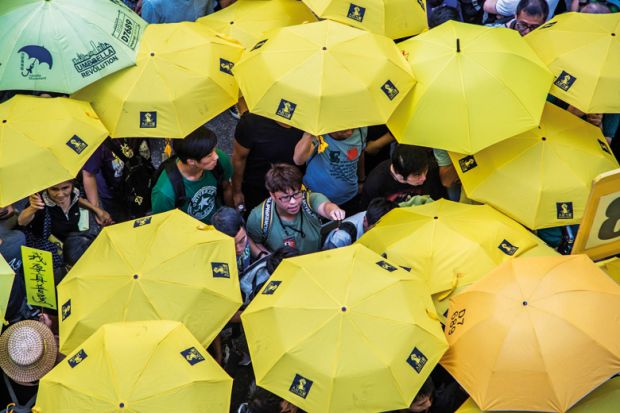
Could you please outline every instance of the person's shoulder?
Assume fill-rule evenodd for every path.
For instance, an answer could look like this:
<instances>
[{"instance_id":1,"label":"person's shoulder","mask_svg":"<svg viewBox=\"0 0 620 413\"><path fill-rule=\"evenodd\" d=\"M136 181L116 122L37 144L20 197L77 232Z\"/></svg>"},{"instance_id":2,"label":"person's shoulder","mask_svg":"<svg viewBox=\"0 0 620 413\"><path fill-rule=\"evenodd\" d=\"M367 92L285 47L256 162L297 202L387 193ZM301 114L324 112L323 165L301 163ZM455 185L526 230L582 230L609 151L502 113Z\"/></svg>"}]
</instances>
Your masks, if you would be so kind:
<instances>
[{"instance_id":1,"label":"person's shoulder","mask_svg":"<svg viewBox=\"0 0 620 413\"><path fill-rule=\"evenodd\" d=\"M329 200L326 196L321 193L317 192L310 192L309 195L309 199L310 207L316 212L320 205L326 202L329 202Z\"/></svg>"}]
</instances>

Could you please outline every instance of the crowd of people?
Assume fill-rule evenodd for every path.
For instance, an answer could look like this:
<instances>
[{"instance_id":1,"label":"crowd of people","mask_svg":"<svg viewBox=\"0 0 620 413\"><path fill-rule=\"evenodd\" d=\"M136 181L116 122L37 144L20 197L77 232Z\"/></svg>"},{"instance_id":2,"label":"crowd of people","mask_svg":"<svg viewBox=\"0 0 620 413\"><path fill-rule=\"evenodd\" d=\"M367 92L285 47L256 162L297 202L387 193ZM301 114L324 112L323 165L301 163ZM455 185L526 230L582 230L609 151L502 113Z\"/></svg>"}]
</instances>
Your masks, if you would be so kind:
<instances>
[{"instance_id":1,"label":"crowd of people","mask_svg":"<svg viewBox=\"0 0 620 413\"><path fill-rule=\"evenodd\" d=\"M0 209L0 252L17 274L5 318L9 325L28 319L38 319L57 334L58 322L56 312L31 307L25 302L20 247L25 245L53 252L56 284L77 261L104 226L178 208L197 219L234 238L243 301L246 306L284 258L350 245L395 207L425 203L442 198L458 201L462 196L457 174L447 153L441 150L397 143L385 124L337 131L317 137L286 124L251 113L241 104L231 110L231 115L238 119L233 135L232 154L218 148L218 135L203 125L183 139L108 139L94 153L75 180L58 183L15 204ZM617 12L617 5L612 1L580 0L427 0L429 28L451 20L514 29L523 36L545 23L552 16L563 12L604 13ZM227 6L234 0L124 0L126 5L139 13L148 23L167 23L191 21ZM412 402L408 412L453 412L468 396L439 365ZM251 374L251 363L240 323L241 308L209 350L231 374ZM248 388L235 389L247 401L236 407L240 413L294 413L300 409L252 383ZM552 102L602 129L616 156L620 155L619 114L588 114L550 97ZM36 391L36 379L26 384L7 372L0 386L2 407L12 403L25 406ZM8 100L16 91L2 93L2 101Z\"/></svg>"}]
</instances>

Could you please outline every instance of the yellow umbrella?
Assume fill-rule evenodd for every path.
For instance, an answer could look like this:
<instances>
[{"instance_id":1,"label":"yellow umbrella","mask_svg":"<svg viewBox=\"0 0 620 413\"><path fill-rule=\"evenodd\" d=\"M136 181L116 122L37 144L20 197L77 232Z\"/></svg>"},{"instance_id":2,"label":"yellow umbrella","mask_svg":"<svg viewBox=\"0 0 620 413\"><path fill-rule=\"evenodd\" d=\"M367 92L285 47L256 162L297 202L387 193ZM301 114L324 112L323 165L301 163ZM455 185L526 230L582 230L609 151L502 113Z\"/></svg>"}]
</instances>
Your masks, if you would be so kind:
<instances>
[{"instance_id":1,"label":"yellow umbrella","mask_svg":"<svg viewBox=\"0 0 620 413\"><path fill-rule=\"evenodd\" d=\"M36 405L33 409L33 413L106 412L156 413L179 412L189 413L210 412L228 413L230 406L232 379L213 359L182 323L173 321L141 321L137 322L105 324L81 344L40 381Z\"/></svg>"},{"instance_id":2,"label":"yellow umbrella","mask_svg":"<svg viewBox=\"0 0 620 413\"><path fill-rule=\"evenodd\" d=\"M620 112L620 33L620 14L609 14L565 13L556 16L549 22L525 36L526 40L556 76L550 93L586 113L615 113Z\"/></svg>"},{"instance_id":3,"label":"yellow umbrella","mask_svg":"<svg viewBox=\"0 0 620 413\"><path fill-rule=\"evenodd\" d=\"M179 210L174 210L133 221L105 227L87 251L58 286L60 351L66 354L74 349L100 326L109 322L151 320L175 320L183 322L204 346L208 346L241 305L241 301L233 239L205 225Z\"/></svg>"},{"instance_id":4,"label":"yellow umbrella","mask_svg":"<svg viewBox=\"0 0 620 413\"><path fill-rule=\"evenodd\" d=\"M7 306L15 275L12 269L0 253L0 324L5 321L4 317L6 313Z\"/></svg>"},{"instance_id":5,"label":"yellow umbrella","mask_svg":"<svg viewBox=\"0 0 620 413\"><path fill-rule=\"evenodd\" d=\"M314 14L301 2L297 0L271 0L267 1L245 0L238 0L229 6L199 19L196 21L218 32L237 40L245 48L250 48L264 38L267 32L277 28L316 21Z\"/></svg>"},{"instance_id":6,"label":"yellow umbrella","mask_svg":"<svg viewBox=\"0 0 620 413\"><path fill-rule=\"evenodd\" d=\"M336 21L395 39L416 35L428 29L425 0L352 0L303 0L319 17Z\"/></svg>"},{"instance_id":7,"label":"yellow umbrella","mask_svg":"<svg viewBox=\"0 0 620 413\"><path fill-rule=\"evenodd\" d=\"M598 266L620 285L620 258L614 257L607 260L597 263Z\"/></svg>"},{"instance_id":8,"label":"yellow umbrella","mask_svg":"<svg viewBox=\"0 0 620 413\"><path fill-rule=\"evenodd\" d=\"M534 229L574 224L578 224L581 220L593 178L602 173L619 167L600 129L549 103L548 102L539 127L494 145L474 155L450 154L468 198L488 203L529 228Z\"/></svg>"},{"instance_id":9,"label":"yellow umbrella","mask_svg":"<svg viewBox=\"0 0 620 413\"><path fill-rule=\"evenodd\" d=\"M449 21L434 29L398 44L404 51L418 83L389 120L388 127L399 142L449 150L468 154L477 152L495 143L537 126L540 119L547 94L552 81L552 74L515 30L493 28Z\"/></svg>"},{"instance_id":10,"label":"yellow umbrella","mask_svg":"<svg viewBox=\"0 0 620 413\"><path fill-rule=\"evenodd\" d=\"M451 298L446 334L450 347L441 362L483 410L517 410L565 412L577 402L620 370L620 323L616 322L620 317L620 287L606 275L585 255L517 258L504 263L460 294Z\"/></svg>"},{"instance_id":11,"label":"yellow umbrella","mask_svg":"<svg viewBox=\"0 0 620 413\"><path fill-rule=\"evenodd\" d=\"M90 101L113 137L159 137L182 138L209 120L236 103L238 99L238 87L232 75L231 69L240 57L243 49L236 43L218 37L215 32L198 23L183 22L171 24L153 24L148 26L141 41L135 66L125 69L92 84L74 94L75 98Z\"/></svg>"},{"instance_id":12,"label":"yellow umbrella","mask_svg":"<svg viewBox=\"0 0 620 413\"><path fill-rule=\"evenodd\" d=\"M408 407L446 348L445 339L434 313L428 290L422 281L362 246L358 245L284 260L242 315L257 383L308 412L376 412Z\"/></svg>"},{"instance_id":13,"label":"yellow umbrella","mask_svg":"<svg viewBox=\"0 0 620 413\"><path fill-rule=\"evenodd\" d=\"M358 242L404 267L424 279L429 286L438 313L444 317L448 304L447 298L484 275L499 264L512 257L518 256L536 246L539 240L520 225L489 206L483 205L467 205L442 199L425 205L392 210L381 219L378 224L360 238Z\"/></svg>"},{"instance_id":14,"label":"yellow umbrella","mask_svg":"<svg viewBox=\"0 0 620 413\"><path fill-rule=\"evenodd\" d=\"M577 403L574 407L569 410L570 413L617 413L620 405L620 376L609 380L595 390ZM473 400L470 398L454 413L486 413L478 408ZM514 413L527 413L525 412L511 412Z\"/></svg>"},{"instance_id":15,"label":"yellow umbrella","mask_svg":"<svg viewBox=\"0 0 620 413\"><path fill-rule=\"evenodd\" d=\"M335 22L321 20L321 22L292 26L273 31L268 38L262 40L245 53L233 70L250 111L255 113L293 126L316 135L369 125L385 123L393 111L414 84L410 69L392 40Z\"/></svg>"},{"instance_id":16,"label":"yellow umbrella","mask_svg":"<svg viewBox=\"0 0 620 413\"><path fill-rule=\"evenodd\" d=\"M65 98L43 98L31 96L17 95L0 106L0 206L6 206L33 193L75 177L92 154L107 136L108 132L88 103Z\"/></svg>"}]
</instances>

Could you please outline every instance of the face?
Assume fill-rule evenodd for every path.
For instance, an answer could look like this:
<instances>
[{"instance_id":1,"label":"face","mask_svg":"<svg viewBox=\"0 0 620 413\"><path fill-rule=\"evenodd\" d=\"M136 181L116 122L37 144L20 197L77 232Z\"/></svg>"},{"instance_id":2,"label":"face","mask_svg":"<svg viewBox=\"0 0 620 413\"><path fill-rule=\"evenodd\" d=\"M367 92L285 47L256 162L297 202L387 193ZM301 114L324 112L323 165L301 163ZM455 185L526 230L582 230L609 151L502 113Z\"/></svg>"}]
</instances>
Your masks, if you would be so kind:
<instances>
[{"instance_id":1,"label":"face","mask_svg":"<svg viewBox=\"0 0 620 413\"><path fill-rule=\"evenodd\" d=\"M192 159L188 159L188 164L194 166L203 170L213 170L217 164L219 158L215 149L212 152L204 157L198 162Z\"/></svg>"},{"instance_id":2,"label":"face","mask_svg":"<svg viewBox=\"0 0 620 413\"><path fill-rule=\"evenodd\" d=\"M69 181L67 181L48 188L47 193L51 200L57 204L63 204L69 201L73 188L73 184Z\"/></svg>"},{"instance_id":3,"label":"face","mask_svg":"<svg viewBox=\"0 0 620 413\"><path fill-rule=\"evenodd\" d=\"M337 140L342 140L350 138L353 134L353 129L348 129L344 130L330 133L331 137Z\"/></svg>"},{"instance_id":4,"label":"face","mask_svg":"<svg viewBox=\"0 0 620 413\"><path fill-rule=\"evenodd\" d=\"M421 185L425 182L428 170L418 174L409 174L406 178L399 174L395 172L392 167L392 174L396 181L402 184L407 184L413 186L417 186Z\"/></svg>"},{"instance_id":5,"label":"face","mask_svg":"<svg viewBox=\"0 0 620 413\"><path fill-rule=\"evenodd\" d=\"M289 214L293 215L297 214L300 210L301 204L302 199L304 195L300 188L296 190L289 189L287 192L278 191L274 193L269 192L271 196L275 201L280 210L285 211Z\"/></svg>"},{"instance_id":6,"label":"face","mask_svg":"<svg viewBox=\"0 0 620 413\"><path fill-rule=\"evenodd\" d=\"M428 410L432 405L432 400L430 395L425 395L423 396L418 398L418 397L413 401L409 408L410 413L411 412L427 412Z\"/></svg>"},{"instance_id":7,"label":"face","mask_svg":"<svg viewBox=\"0 0 620 413\"><path fill-rule=\"evenodd\" d=\"M247 235L246 231L243 227L241 228L240 228L234 239L235 239L235 245L236 255L240 257L243 253L247 243Z\"/></svg>"},{"instance_id":8,"label":"face","mask_svg":"<svg viewBox=\"0 0 620 413\"><path fill-rule=\"evenodd\" d=\"M543 24L545 20L544 16L532 16L523 11L516 16L516 20L514 28L523 36L524 36L530 32Z\"/></svg>"}]
</instances>

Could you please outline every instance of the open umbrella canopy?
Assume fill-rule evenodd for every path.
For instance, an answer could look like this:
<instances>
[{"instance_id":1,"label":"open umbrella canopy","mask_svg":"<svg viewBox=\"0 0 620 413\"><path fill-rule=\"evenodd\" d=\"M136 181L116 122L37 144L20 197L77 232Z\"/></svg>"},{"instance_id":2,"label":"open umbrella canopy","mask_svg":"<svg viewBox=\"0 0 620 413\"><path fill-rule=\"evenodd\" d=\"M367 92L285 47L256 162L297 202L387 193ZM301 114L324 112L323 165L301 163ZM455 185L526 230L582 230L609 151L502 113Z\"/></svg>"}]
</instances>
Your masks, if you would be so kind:
<instances>
[{"instance_id":1,"label":"open umbrella canopy","mask_svg":"<svg viewBox=\"0 0 620 413\"><path fill-rule=\"evenodd\" d=\"M445 331L450 347L441 362L483 410L516 410L565 412L582 398L619 371L620 367L620 314L620 287L604 273L585 255L517 258L506 262L461 293L452 297Z\"/></svg>"},{"instance_id":2,"label":"open umbrella canopy","mask_svg":"<svg viewBox=\"0 0 620 413\"><path fill-rule=\"evenodd\" d=\"M267 32L278 28L310 22L317 20L313 13L301 2L297 0L271 0L267 1L245 0L237 0L229 6L198 19L198 23L203 24L215 31L237 40L245 48L250 48L265 37Z\"/></svg>"},{"instance_id":3,"label":"open umbrella canopy","mask_svg":"<svg viewBox=\"0 0 620 413\"><path fill-rule=\"evenodd\" d=\"M0 5L0 63L0 90L33 90L66 93L71 93L103 77L135 63L137 48L147 23L119 1L81 0L1 0Z\"/></svg>"},{"instance_id":4,"label":"open umbrella canopy","mask_svg":"<svg viewBox=\"0 0 620 413\"><path fill-rule=\"evenodd\" d=\"M6 313L8 302L12 288L13 283L15 274L14 272L1 254L0 257L0 323L4 323L4 317Z\"/></svg>"},{"instance_id":5,"label":"open umbrella canopy","mask_svg":"<svg viewBox=\"0 0 620 413\"><path fill-rule=\"evenodd\" d=\"M616 13L610 14L566 13L555 16L552 20L525 36L526 40L556 77L550 93L586 113L620 113L620 40L620 15Z\"/></svg>"},{"instance_id":6,"label":"open umbrella canopy","mask_svg":"<svg viewBox=\"0 0 620 413\"><path fill-rule=\"evenodd\" d=\"M357 241L424 279L429 286L438 313L444 318L448 305L447 298L463 287L472 283L509 258L519 256L537 245L539 240L519 224L489 206L462 204L442 199L425 205L394 209L380 219L378 223Z\"/></svg>"},{"instance_id":7,"label":"open umbrella canopy","mask_svg":"<svg viewBox=\"0 0 620 413\"><path fill-rule=\"evenodd\" d=\"M570 413L617 413L620 402L620 375L609 380L578 402L575 406L570 409ZM479 408L470 397L455 413L486 413ZM525 413L527 412L513 412L505 413Z\"/></svg>"},{"instance_id":8,"label":"open umbrella canopy","mask_svg":"<svg viewBox=\"0 0 620 413\"><path fill-rule=\"evenodd\" d=\"M109 322L151 320L175 320L183 322L204 346L208 346L240 306L241 302L234 244L234 240L177 209L132 221L105 227L85 253L58 286L60 349L65 354L73 350L100 326Z\"/></svg>"},{"instance_id":9,"label":"open umbrella canopy","mask_svg":"<svg viewBox=\"0 0 620 413\"><path fill-rule=\"evenodd\" d=\"M6 206L36 192L64 181L74 179L88 159L107 136L108 132L88 103L66 98L47 98L21 95L17 95L0 105L0 206Z\"/></svg>"},{"instance_id":10,"label":"open umbrella canopy","mask_svg":"<svg viewBox=\"0 0 620 413\"><path fill-rule=\"evenodd\" d=\"M590 191L592 180L601 173L618 168L618 163L600 129L548 102L539 127L501 142L472 155L452 153L450 155L468 197L476 201L488 203L529 228L536 229L580 223Z\"/></svg>"},{"instance_id":11,"label":"open umbrella canopy","mask_svg":"<svg viewBox=\"0 0 620 413\"><path fill-rule=\"evenodd\" d=\"M359 127L385 123L396 107L414 84L410 68L392 40L384 36L373 34L332 21L322 21L283 28L272 32L246 52L233 70L245 99L251 112L288 124L315 135Z\"/></svg>"},{"instance_id":12,"label":"open umbrella canopy","mask_svg":"<svg viewBox=\"0 0 620 413\"><path fill-rule=\"evenodd\" d=\"M352 0L303 0L319 17L335 21L395 39L416 35L428 29L425 0Z\"/></svg>"},{"instance_id":13,"label":"open umbrella canopy","mask_svg":"<svg viewBox=\"0 0 620 413\"><path fill-rule=\"evenodd\" d=\"M176 411L191 413L208 412L229 413L232 385L232 379L215 361L183 324L173 321L137 321L105 324L82 343L40 381L36 405L32 411L36 413L76 413L88 411L105 412L161 413Z\"/></svg>"},{"instance_id":14,"label":"open umbrella canopy","mask_svg":"<svg viewBox=\"0 0 620 413\"><path fill-rule=\"evenodd\" d=\"M242 315L257 384L309 412L373 412L407 408L447 347L439 323L435 317L429 292L423 281L360 245L357 245L284 260Z\"/></svg>"},{"instance_id":15,"label":"open umbrella canopy","mask_svg":"<svg viewBox=\"0 0 620 413\"><path fill-rule=\"evenodd\" d=\"M552 80L552 75L540 59L515 30L494 28L449 21L431 30L398 44L405 54L418 83L394 113L388 123L389 129L400 143L413 144L470 154L475 153L495 143L537 126L540 120L543 108Z\"/></svg>"},{"instance_id":16,"label":"open umbrella canopy","mask_svg":"<svg viewBox=\"0 0 620 413\"><path fill-rule=\"evenodd\" d=\"M240 57L243 49L235 42L223 39L210 29L197 23L184 22L171 24L152 24L147 27L138 54L136 65L109 76L75 93L73 97L91 102L94 108L110 131L111 137L158 137L183 138L191 132L236 103L238 99L238 87L233 77L231 70Z\"/></svg>"}]
</instances>

